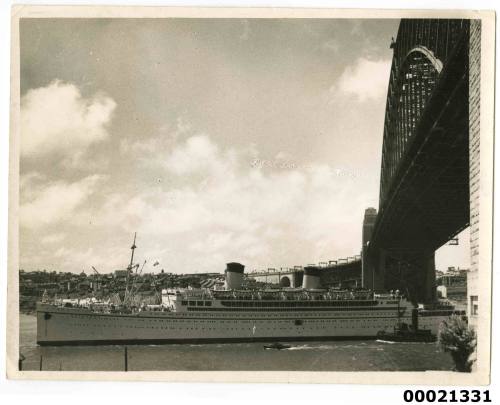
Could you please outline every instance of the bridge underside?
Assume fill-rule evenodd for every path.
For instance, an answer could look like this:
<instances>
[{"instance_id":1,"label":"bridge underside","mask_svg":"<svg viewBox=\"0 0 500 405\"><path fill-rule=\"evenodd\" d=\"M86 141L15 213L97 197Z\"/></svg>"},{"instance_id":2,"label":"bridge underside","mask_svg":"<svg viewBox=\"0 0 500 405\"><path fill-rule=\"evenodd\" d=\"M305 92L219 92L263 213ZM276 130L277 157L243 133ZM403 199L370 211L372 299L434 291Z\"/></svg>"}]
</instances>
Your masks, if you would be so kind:
<instances>
[{"instance_id":1,"label":"bridge underside","mask_svg":"<svg viewBox=\"0 0 500 405\"><path fill-rule=\"evenodd\" d=\"M320 285L325 288L357 288L361 286L361 260L357 258L353 260L340 259L345 261L335 263L335 265L321 266L316 266L321 273L320 280ZM249 273L248 276L256 281L281 287L289 287L298 288L302 286L303 282L304 270L294 270L290 271L285 270L281 271L275 271L271 273Z\"/></svg>"},{"instance_id":2,"label":"bridge underside","mask_svg":"<svg viewBox=\"0 0 500 405\"><path fill-rule=\"evenodd\" d=\"M398 168L386 200L380 210L366 257L373 271L373 287L381 289L399 289L408 293L415 301L431 301L435 296L435 282L434 252L469 225L469 136L468 85L468 44L464 40L445 67L419 121L414 137Z\"/></svg>"},{"instance_id":3,"label":"bridge underside","mask_svg":"<svg viewBox=\"0 0 500 405\"><path fill-rule=\"evenodd\" d=\"M339 288L344 289L353 288L357 288L361 286L361 260L355 260L353 261L339 264L336 266L322 269L321 278L321 286L328 288Z\"/></svg>"}]
</instances>

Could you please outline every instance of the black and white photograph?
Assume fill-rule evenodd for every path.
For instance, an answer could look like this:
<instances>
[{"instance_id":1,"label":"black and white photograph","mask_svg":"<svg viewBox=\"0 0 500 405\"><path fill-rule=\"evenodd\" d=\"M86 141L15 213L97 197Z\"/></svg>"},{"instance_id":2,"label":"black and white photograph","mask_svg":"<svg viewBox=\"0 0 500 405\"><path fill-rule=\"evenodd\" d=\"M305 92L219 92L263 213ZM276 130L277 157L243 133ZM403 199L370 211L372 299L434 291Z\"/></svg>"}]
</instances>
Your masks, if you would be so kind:
<instances>
[{"instance_id":1,"label":"black and white photograph","mask_svg":"<svg viewBox=\"0 0 500 405\"><path fill-rule=\"evenodd\" d=\"M337 373L356 383L363 373L403 376L409 384L436 371L445 381L488 384L490 363L493 155L493 56L494 13L482 12L367 12L234 10L168 9L78 9L26 7L13 14L13 62L10 149L8 370L10 378L38 378L96 371L107 380L147 371L179 381L176 372L191 372L205 381L216 371L218 381L244 380L275 381L267 372L275 372L279 381L295 382L290 372L300 372L301 382L313 382L311 372L326 372L333 383Z\"/></svg>"}]
</instances>

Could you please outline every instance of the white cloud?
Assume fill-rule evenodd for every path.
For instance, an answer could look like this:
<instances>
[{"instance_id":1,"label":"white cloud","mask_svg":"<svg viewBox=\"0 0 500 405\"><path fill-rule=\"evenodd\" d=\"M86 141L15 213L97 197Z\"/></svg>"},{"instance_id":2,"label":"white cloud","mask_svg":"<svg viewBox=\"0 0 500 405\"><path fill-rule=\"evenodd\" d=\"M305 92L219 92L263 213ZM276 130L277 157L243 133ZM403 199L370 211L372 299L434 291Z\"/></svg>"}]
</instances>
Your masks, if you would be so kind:
<instances>
[{"instance_id":1,"label":"white cloud","mask_svg":"<svg viewBox=\"0 0 500 405\"><path fill-rule=\"evenodd\" d=\"M381 100L385 98L387 91L390 70L391 64L391 60L370 60L363 58L359 58L355 65L348 66L341 75L337 83L332 86L330 90L333 94L340 93L355 96L359 101L363 102L369 100Z\"/></svg>"},{"instance_id":2,"label":"white cloud","mask_svg":"<svg viewBox=\"0 0 500 405\"><path fill-rule=\"evenodd\" d=\"M104 251L98 246L87 246L83 245L78 248L70 248L63 246L56 250L53 254L60 266L68 271L79 272L83 271L88 274L93 272L92 265L100 272L110 272L118 269L122 269L126 267L127 257L123 256L124 250L120 247L109 248Z\"/></svg>"},{"instance_id":3,"label":"white cloud","mask_svg":"<svg viewBox=\"0 0 500 405\"><path fill-rule=\"evenodd\" d=\"M21 204L20 209L20 225L27 228L35 229L70 219L79 205L86 201L94 191L98 183L103 177L96 175L92 175L73 183L59 181L47 184L37 192L30 196L28 200Z\"/></svg>"},{"instance_id":4,"label":"white cloud","mask_svg":"<svg viewBox=\"0 0 500 405\"><path fill-rule=\"evenodd\" d=\"M24 176L20 216L21 228L46 246L55 247L50 256L43 256L35 247L24 254L23 264L45 262L62 270L79 271L87 263L93 263L105 272L127 260L129 237L137 230L140 243L137 260L159 260L165 270L179 273L223 270L226 261L240 261L252 268L291 266L355 255L359 252L361 226L364 209L373 203L370 196L377 194L370 189L371 179L348 176L337 168L322 164L254 166L255 152L252 148L233 149L217 144L209 135L194 135L160 150L143 150L144 159L157 159L155 175L164 178L164 182L141 183L141 188L135 190L109 189L110 183L104 183L101 176L90 176L78 181L49 181L35 174ZM283 159L293 161L293 156L279 152L275 158L278 163ZM71 234L77 226L78 235Z\"/></svg>"},{"instance_id":5,"label":"white cloud","mask_svg":"<svg viewBox=\"0 0 500 405\"><path fill-rule=\"evenodd\" d=\"M242 31L239 37L241 41L247 41L249 38L251 33L250 22L246 19L245 19L241 21L242 27Z\"/></svg>"},{"instance_id":6,"label":"white cloud","mask_svg":"<svg viewBox=\"0 0 500 405\"><path fill-rule=\"evenodd\" d=\"M115 234L131 234L138 230L144 257L153 257L170 266L165 270L179 272L221 270L227 261L239 260L253 267L282 266L301 264L357 254L360 246L359 237L364 210L369 203L363 189L359 179L341 175L331 166L316 164L300 167L263 169L251 166L252 158L248 153L223 149L207 135L198 135L187 139L176 146L166 158L166 174L177 185L167 190L153 187L132 196L117 193L110 195L99 211L94 223L107 229L116 229ZM197 181L182 181L194 173L198 176Z\"/></svg>"},{"instance_id":7,"label":"white cloud","mask_svg":"<svg viewBox=\"0 0 500 405\"><path fill-rule=\"evenodd\" d=\"M337 53L340 49L340 44L338 40L334 38L331 38L321 44L321 49L328 52Z\"/></svg>"},{"instance_id":8,"label":"white cloud","mask_svg":"<svg viewBox=\"0 0 500 405\"><path fill-rule=\"evenodd\" d=\"M202 172L208 172L214 174L217 172L224 171L230 162L221 155L218 146L213 143L207 135L196 135L189 138L182 144L174 149L165 161L165 165L168 170L178 175L185 175Z\"/></svg>"},{"instance_id":9,"label":"white cloud","mask_svg":"<svg viewBox=\"0 0 500 405\"><path fill-rule=\"evenodd\" d=\"M80 153L91 144L102 140L109 136L106 127L109 123L116 105L114 100L102 94L96 94L89 98L84 98L78 88L73 84L65 83L57 80L44 87L29 90L21 99L21 153L23 157L40 156L55 152L63 152L67 153L76 152Z\"/></svg>"},{"instance_id":10,"label":"white cloud","mask_svg":"<svg viewBox=\"0 0 500 405\"><path fill-rule=\"evenodd\" d=\"M47 180L46 176L36 171L34 171L24 174L20 174L19 183L20 197L21 203L34 199L43 187Z\"/></svg>"},{"instance_id":11,"label":"white cloud","mask_svg":"<svg viewBox=\"0 0 500 405\"><path fill-rule=\"evenodd\" d=\"M44 244L54 244L62 242L66 237L66 234L61 232L57 232L59 233L57 233L48 234L44 236L39 240Z\"/></svg>"}]
</instances>

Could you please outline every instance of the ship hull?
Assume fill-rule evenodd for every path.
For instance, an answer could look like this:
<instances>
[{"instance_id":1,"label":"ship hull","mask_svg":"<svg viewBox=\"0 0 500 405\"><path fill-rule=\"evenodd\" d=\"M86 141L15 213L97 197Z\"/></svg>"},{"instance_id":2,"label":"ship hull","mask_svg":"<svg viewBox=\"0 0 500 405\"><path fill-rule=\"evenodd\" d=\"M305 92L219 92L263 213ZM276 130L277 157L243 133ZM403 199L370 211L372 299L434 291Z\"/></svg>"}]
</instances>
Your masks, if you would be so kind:
<instances>
[{"instance_id":1,"label":"ship hull","mask_svg":"<svg viewBox=\"0 0 500 405\"><path fill-rule=\"evenodd\" d=\"M94 345L119 344L209 343L226 342L332 340L375 338L380 331L392 331L398 322L412 323L410 314L397 318L394 308L386 308L379 310L361 308L356 311L326 310L296 311L267 311L263 312L227 311L200 313L147 312L136 314L105 314L79 309L70 309L40 306L37 311L37 341L39 345ZM448 317L442 315L419 318L419 326L437 333L440 322Z\"/></svg>"}]
</instances>

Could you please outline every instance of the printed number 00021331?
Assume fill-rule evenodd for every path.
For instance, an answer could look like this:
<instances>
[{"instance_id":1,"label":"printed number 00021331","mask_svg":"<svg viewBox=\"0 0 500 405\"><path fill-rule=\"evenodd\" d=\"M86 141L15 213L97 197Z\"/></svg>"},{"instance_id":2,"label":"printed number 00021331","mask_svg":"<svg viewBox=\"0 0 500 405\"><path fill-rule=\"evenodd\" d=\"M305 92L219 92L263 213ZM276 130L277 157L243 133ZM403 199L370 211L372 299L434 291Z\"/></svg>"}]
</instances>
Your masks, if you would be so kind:
<instances>
[{"instance_id":1,"label":"printed number 00021331","mask_svg":"<svg viewBox=\"0 0 500 405\"><path fill-rule=\"evenodd\" d=\"M409 403L414 402L419 403L423 402L454 403L465 403L470 402L474 403L485 402L491 402L489 390L479 391L481 390L468 390L465 389L461 390L405 390L403 396L404 402Z\"/></svg>"}]
</instances>

